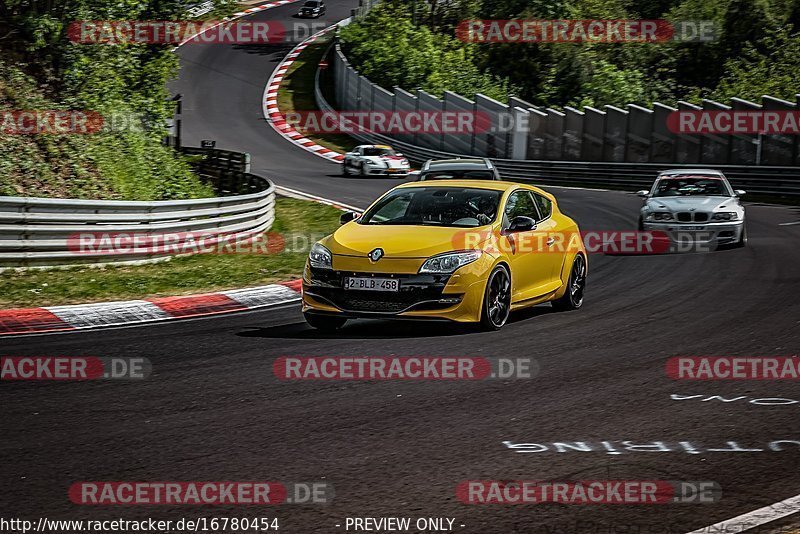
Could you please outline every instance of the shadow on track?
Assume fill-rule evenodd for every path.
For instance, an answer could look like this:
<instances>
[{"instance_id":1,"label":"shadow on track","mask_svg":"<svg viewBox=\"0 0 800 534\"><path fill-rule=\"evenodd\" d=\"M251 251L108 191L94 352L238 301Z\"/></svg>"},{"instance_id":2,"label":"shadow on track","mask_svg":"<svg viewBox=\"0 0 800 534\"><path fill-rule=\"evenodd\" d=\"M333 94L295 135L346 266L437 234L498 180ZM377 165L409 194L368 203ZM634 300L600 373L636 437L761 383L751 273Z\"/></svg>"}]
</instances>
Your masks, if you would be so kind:
<instances>
[{"instance_id":1,"label":"shadow on track","mask_svg":"<svg viewBox=\"0 0 800 534\"><path fill-rule=\"evenodd\" d=\"M324 332L313 328L303 322L240 331L235 334L242 337L278 339L402 339L432 337L459 336L469 334L493 334L493 332L481 332L475 324L424 320L390 320L359 319L349 321L343 328L335 332ZM517 323L532 319L538 316L555 312L548 304L547 306L538 306L511 314L506 329ZM503 335L501 330L494 335Z\"/></svg>"}]
</instances>

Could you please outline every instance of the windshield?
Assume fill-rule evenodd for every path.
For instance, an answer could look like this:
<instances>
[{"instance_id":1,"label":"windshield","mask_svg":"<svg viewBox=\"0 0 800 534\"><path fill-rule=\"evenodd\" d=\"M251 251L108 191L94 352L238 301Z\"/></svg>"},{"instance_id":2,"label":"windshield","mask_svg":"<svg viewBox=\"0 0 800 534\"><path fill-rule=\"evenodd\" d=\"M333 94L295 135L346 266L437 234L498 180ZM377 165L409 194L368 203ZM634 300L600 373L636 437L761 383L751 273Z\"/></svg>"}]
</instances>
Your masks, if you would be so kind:
<instances>
[{"instance_id":1,"label":"windshield","mask_svg":"<svg viewBox=\"0 0 800 534\"><path fill-rule=\"evenodd\" d=\"M717 177L677 177L675 178L663 178L658 181L655 188L654 197L683 196L732 196L723 180Z\"/></svg>"},{"instance_id":2,"label":"windshield","mask_svg":"<svg viewBox=\"0 0 800 534\"><path fill-rule=\"evenodd\" d=\"M476 227L488 224L495 220L501 191L467 188L445 187L438 188L428 187L398 189L389 193L359 219L359 224L390 225L425 225L455 227Z\"/></svg>"},{"instance_id":3,"label":"windshield","mask_svg":"<svg viewBox=\"0 0 800 534\"><path fill-rule=\"evenodd\" d=\"M458 179L492 180L495 177L491 171L481 170L444 170L440 171L430 171L422 174L420 180L433 180Z\"/></svg>"},{"instance_id":4,"label":"windshield","mask_svg":"<svg viewBox=\"0 0 800 534\"><path fill-rule=\"evenodd\" d=\"M318 7L319 3L318 0L309 0L305 2L304 7Z\"/></svg>"},{"instance_id":5,"label":"windshield","mask_svg":"<svg viewBox=\"0 0 800 534\"><path fill-rule=\"evenodd\" d=\"M369 147L371 148L363 148L363 156L396 156L395 152L391 149Z\"/></svg>"}]
</instances>

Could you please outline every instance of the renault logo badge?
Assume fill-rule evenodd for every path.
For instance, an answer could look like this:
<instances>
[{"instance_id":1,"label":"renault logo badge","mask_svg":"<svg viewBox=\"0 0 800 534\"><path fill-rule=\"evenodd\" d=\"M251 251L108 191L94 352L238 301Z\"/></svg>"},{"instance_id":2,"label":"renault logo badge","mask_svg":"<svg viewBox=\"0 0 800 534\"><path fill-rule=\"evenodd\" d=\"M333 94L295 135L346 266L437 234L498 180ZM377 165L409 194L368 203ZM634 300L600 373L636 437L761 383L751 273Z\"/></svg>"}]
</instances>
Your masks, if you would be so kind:
<instances>
[{"instance_id":1,"label":"renault logo badge","mask_svg":"<svg viewBox=\"0 0 800 534\"><path fill-rule=\"evenodd\" d=\"M384 252L381 248L377 248L373 250L368 255L371 261L376 262L382 258L384 254Z\"/></svg>"}]
</instances>

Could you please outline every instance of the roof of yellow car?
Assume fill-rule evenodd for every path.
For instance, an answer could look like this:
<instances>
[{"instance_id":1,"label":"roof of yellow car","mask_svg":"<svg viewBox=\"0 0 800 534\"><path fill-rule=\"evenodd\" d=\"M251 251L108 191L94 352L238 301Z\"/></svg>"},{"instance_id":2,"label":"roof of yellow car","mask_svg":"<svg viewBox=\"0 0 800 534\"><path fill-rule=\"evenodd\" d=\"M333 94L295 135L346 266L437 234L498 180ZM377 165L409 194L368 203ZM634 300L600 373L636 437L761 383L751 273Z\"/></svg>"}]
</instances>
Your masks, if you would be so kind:
<instances>
[{"instance_id":1,"label":"roof of yellow car","mask_svg":"<svg viewBox=\"0 0 800 534\"><path fill-rule=\"evenodd\" d=\"M520 187L531 188L538 191L539 189L533 186L516 182L512 182L493 180L481 180L467 179L458 180L455 179L451 180L435 180L403 183L399 187L461 187L487 189L505 191L514 188Z\"/></svg>"}]
</instances>

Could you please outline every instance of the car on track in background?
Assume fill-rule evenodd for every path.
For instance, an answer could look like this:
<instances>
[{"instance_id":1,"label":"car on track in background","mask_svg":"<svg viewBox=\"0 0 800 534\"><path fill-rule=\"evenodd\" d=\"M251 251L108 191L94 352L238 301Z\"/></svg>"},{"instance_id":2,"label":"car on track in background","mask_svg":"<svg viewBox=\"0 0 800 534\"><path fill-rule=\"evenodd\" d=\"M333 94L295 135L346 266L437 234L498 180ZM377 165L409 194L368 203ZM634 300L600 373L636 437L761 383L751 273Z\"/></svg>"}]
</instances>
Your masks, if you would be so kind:
<instances>
[{"instance_id":1,"label":"car on track in background","mask_svg":"<svg viewBox=\"0 0 800 534\"><path fill-rule=\"evenodd\" d=\"M742 190L734 190L722 172L709 169L674 169L660 172L651 189L637 192L645 199L639 218L639 230L665 232L673 241L690 242L697 244L729 245L735 247L744 247L747 242L744 208L739 200L746 192Z\"/></svg>"},{"instance_id":2,"label":"car on track in background","mask_svg":"<svg viewBox=\"0 0 800 534\"><path fill-rule=\"evenodd\" d=\"M323 0L306 0L298 12L298 16L304 18L316 18L321 16L325 14L326 8Z\"/></svg>"},{"instance_id":3,"label":"car on track in background","mask_svg":"<svg viewBox=\"0 0 800 534\"><path fill-rule=\"evenodd\" d=\"M419 172L417 180L420 181L454 179L465 180L501 180L500 174L492 162L487 158L456 158L458 159L430 160L426 161Z\"/></svg>"},{"instance_id":4,"label":"car on track in background","mask_svg":"<svg viewBox=\"0 0 800 534\"><path fill-rule=\"evenodd\" d=\"M361 215L349 212L342 215L342 226L335 232L313 245L306 263L302 284L302 305L305 318L312 327L329 330L340 328L350 318L382 318L437 319L480 324L484 330L499 329L505 324L511 311L549 301L557 310L573 310L582 306L587 272L586 253L577 223L562 213L552 195L533 186L501 181L461 180L411 182L395 187L376 201ZM555 246L557 236L575 236L570 246Z\"/></svg>"},{"instance_id":5,"label":"car on track in background","mask_svg":"<svg viewBox=\"0 0 800 534\"><path fill-rule=\"evenodd\" d=\"M362 176L375 175L392 175L407 176L410 170L410 163L402 154L396 153L389 145L358 145L352 151L345 154L342 164L342 171L345 176L350 175L352 171Z\"/></svg>"}]
</instances>

